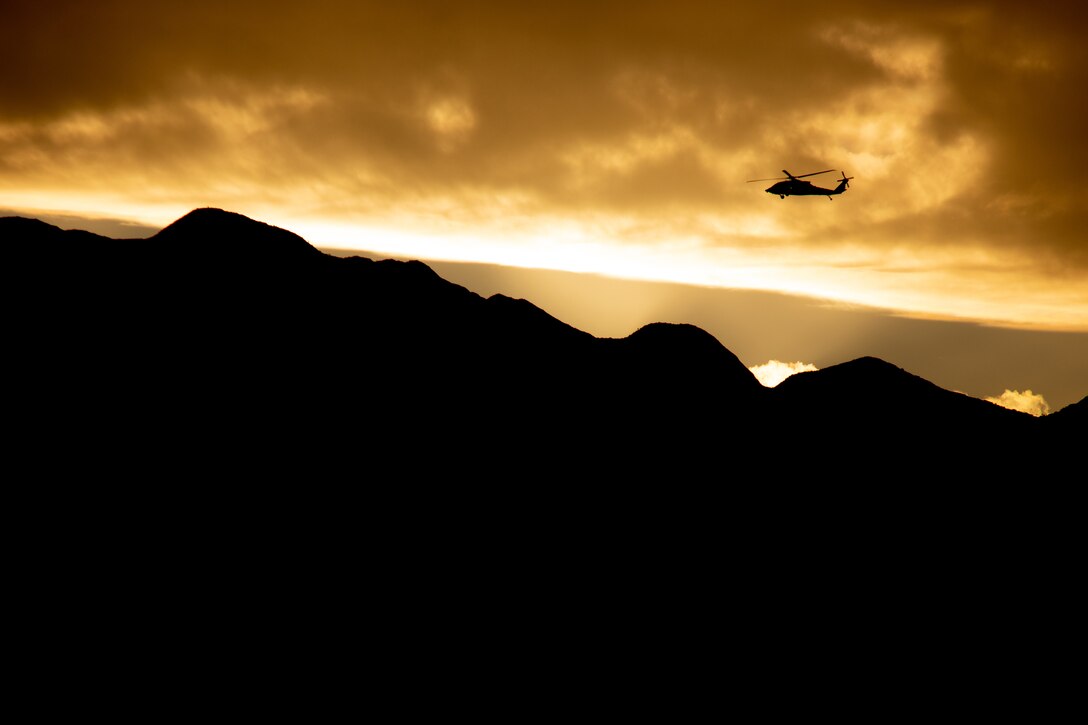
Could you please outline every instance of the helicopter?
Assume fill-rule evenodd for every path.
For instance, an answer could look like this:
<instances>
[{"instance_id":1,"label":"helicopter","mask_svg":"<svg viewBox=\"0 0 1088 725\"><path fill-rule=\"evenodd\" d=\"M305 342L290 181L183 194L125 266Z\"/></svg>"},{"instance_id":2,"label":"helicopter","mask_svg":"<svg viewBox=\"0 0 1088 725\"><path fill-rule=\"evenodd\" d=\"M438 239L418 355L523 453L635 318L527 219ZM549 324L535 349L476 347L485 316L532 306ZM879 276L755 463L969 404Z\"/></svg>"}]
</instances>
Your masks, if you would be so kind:
<instances>
[{"instance_id":1,"label":"helicopter","mask_svg":"<svg viewBox=\"0 0 1088 725\"><path fill-rule=\"evenodd\" d=\"M834 170L832 169L795 176L783 169L784 177L778 177L771 179L759 179L749 180L748 183L762 181L778 181L764 191L768 193L778 194L783 200L786 196L799 195L826 195L830 201L833 195L842 194L848 187L848 182L855 177L847 177L844 172L835 189L827 189L815 186L810 182L801 180L802 178L830 172Z\"/></svg>"}]
</instances>

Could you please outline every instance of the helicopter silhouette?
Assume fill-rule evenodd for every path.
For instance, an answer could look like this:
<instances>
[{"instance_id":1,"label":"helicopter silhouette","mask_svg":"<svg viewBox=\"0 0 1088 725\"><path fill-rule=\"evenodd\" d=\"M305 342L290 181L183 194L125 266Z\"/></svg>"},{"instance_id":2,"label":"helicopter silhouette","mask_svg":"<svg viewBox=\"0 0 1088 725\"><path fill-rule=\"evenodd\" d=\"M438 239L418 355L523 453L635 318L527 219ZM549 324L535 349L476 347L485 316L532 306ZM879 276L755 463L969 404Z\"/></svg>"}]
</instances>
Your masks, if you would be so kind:
<instances>
[{"instance_id":1,"label":"helicopter silhouette","mask_svg":"<svg viewBox=\"0 0 1088 725\"><path fill-rule=\"evenodd\" d=\"M783 200L786 196L801 195L826 195L830 201L833 196L843 193L848 187L848 182L855 177L847 177L844 172L835 189L828 189L816 186L810 182L801 180L802 178L830 172L834 169L827 170L794 176L784 169L786 176L769 179L760 179L748 180L748 183L762 181L778 181L766 189L767 193L778 194Z\"/></svg>"}]
</instances>

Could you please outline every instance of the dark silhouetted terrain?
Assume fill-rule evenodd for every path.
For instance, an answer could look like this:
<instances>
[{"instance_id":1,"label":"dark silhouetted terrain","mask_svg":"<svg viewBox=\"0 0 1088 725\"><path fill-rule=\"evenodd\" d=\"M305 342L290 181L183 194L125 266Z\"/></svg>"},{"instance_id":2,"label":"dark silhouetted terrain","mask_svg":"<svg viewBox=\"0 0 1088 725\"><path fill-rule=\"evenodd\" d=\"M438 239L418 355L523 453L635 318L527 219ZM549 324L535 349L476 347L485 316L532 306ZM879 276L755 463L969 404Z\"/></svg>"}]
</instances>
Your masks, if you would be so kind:
<instances>
[{"instance_id":1,"label":"dark silhouetted terrain","mask_svg":"<svg viewBox=\"0 0 1088 725\"><path fill-rule=\"evenodd\" d=\"M1013 451L1062 451L1088 431L1085 400L1042 420L944 389L880 359L864 358L789 378L774 389L764 388L734 354L708 333L691 325L652 323L621 339L596 338L556 319L530 302L497 294L487 299L439 277L423 263L328 256L291 232L217 209L197 209L146 240L112 239L17 217L0 219L13 367L25 428L57 440L95 441L75 448L84 456L190 469L215 451L232 460L321 465L332 453L390 462L398 472L482 471L492 474L605 475L619 471L656 476L682 474L746 482L774 473L874 480L931 467L966 473L1000 470Z\"/></svg>"}]
</instances>

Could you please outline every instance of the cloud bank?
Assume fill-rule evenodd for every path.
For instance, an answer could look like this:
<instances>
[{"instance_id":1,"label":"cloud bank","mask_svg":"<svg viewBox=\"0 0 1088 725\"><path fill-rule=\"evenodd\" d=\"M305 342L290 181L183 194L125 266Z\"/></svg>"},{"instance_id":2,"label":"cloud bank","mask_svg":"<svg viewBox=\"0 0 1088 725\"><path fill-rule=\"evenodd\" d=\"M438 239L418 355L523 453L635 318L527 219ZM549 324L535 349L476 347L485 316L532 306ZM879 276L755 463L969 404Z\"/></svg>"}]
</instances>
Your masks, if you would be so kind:
<instances>
[{"instance_id":1,"label":"cloud bank","mask_svg":"<svg viewBox=\"0 0 1088 725\"><path fill-rule=\"evenodd\" d=\"M233 2L6 2L6 39L0 53L0 206L105 214L163 225L196 206L220 206L321 236L316 242L352 245L351 228L389 231L364 238L391 251L592 271L733 287L776 289L932 316L950 316L996 323L1088 330L1088 206L1079 173L1087 167L1088 73L1081 7L1044 8L1022 3L779 3L781 11L717 2L555 2L546 6L490 2ZM843 197L777 200L744 180L833 167L856 177Z\"/></svg>"}]
</instances>

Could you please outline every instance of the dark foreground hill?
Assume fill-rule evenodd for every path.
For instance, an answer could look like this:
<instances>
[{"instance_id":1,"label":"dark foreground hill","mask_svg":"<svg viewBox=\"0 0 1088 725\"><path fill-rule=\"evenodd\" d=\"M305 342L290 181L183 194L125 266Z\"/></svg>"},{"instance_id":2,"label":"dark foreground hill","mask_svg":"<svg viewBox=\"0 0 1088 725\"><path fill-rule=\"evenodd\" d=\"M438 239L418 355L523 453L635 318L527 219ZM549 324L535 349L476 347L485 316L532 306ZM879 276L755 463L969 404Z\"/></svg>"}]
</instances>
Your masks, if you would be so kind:
<instances>
[{"instance_id":1,"label":"dark foreground hill","mask_svg":"<svg viewBox=\"0 0 1088 725\"><path fill-rule=\"evenodd\" d=\"M821 675L850 679L882 704L903 699L885 675L920 663L956 685L1016 679L1017 693L1036 676L1052 691L1050 647L1080 621L1074 592L1081 515L1075 470L1085 425L1085 401L1040 421L945 390L881 360L862 358L763 388L733 353L704 331L689 325L651 324L622 339L596 339L523 300L475 295L419 263L328 257L291 233L225 212L202 208L147 240L115 240L22 219L0 219L5 320L6 492L17 610L49 622L33 635L78 664L103 652L181 652L227 652L231 666L262 658L282 670L285 654L343 669L318 640L341 649L361 632L369 657L401 687L415 687L415 663L520 651L549 664L554 657L599 681L602 660L623 678L637 669L654 677L707 671L693 651L723 642L764 704L782 701L782 662L799 673L789 698L830 703ZM1041 483L1037 461L1043 449L1072 472ZM587 653L595 655L592 674L569 655Z\"/></svg>"},{"instance_id":2,"label":"dark foreground hill","mask_svg":"<svg viewBox=\"0 0 1088 725\"><path fill-rule=\"evenodd\" d=\"M601 473L622 468L650 473L723 471L728 478L803 471L819 476L882 476L939 463L963 471L979 471L1016 449L1060 449L1085 433L1085 401L1042 420L938 387L885 361L867 357L790 378L774 389L763 388L733 353L705 331L690 325L650 324L621 339L597 338L564 323L524 300L495 295L487 299L439 277L423 263L327 256L291 232L217 209L198 209L146 240L115 240L22 218L0 219L9 310L17 310L12 339L29 422L55 434L80 432L142 454L179 456L178 465L209 450L296 460L331 450L393 457L411 469L473 469Z\"/></svg>"}]
</instances>

